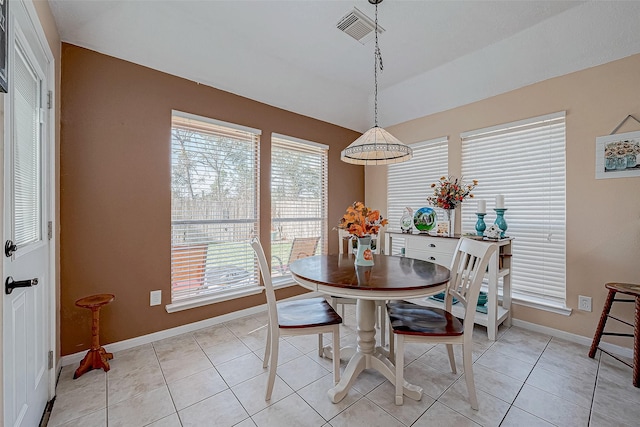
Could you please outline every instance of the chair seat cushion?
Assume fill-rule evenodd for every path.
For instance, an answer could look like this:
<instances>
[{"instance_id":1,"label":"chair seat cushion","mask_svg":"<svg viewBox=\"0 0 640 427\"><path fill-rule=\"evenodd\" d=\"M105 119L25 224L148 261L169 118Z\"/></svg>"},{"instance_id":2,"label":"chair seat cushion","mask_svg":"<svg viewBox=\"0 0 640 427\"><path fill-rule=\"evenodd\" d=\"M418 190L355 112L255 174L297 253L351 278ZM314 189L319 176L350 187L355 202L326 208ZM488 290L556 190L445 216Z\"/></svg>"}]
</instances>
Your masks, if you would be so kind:
<instances>
[{"instance_id":1,"label":"chair seat cushion","mask_svg":"<svg viewBox=\"0 0 640 427\"><path fill-rule=\"evenodd\" d=\"M435 336L455 336L464 334L464 328L462 322L450 313L442 309L422 306L405 301L392 301L387 304L387 310L394 333L408 335Z\"/></svg>"},{"instance_id":2,"label":"chair seat cushion","mask_svg":"<svg viewBox=\"0 0 640 427\"><path fill-rule=\"evenodd\" d=\"M304 328L318 326L333 325L342 323L342 319L324 298L318 297L319 298L302 299L277 303L278 319L279 327L284 328Z\"/></svg>"}]
</instances>

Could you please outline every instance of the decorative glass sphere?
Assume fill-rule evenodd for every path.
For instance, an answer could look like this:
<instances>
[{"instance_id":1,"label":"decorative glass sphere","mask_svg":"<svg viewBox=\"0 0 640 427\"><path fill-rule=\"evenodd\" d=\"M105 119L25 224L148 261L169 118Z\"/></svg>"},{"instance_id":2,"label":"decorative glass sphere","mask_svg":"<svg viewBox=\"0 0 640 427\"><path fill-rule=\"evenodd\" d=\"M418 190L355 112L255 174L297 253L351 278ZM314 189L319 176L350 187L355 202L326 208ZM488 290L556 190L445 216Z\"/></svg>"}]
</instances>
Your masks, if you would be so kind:
<instances>
[{"instance_id":1,"label":"decorative glass sphere","mask_svg":"<svg viewBox=\"0 0 640 427\"><path fill-rule=\"evenodd\" d=\"M421 232L427 232L433 229L436 223L437 217L436 213L434 209L430 207L424 207L419 209L415 212L413 220L415 228Z\"/></svg>"}]
</instances>

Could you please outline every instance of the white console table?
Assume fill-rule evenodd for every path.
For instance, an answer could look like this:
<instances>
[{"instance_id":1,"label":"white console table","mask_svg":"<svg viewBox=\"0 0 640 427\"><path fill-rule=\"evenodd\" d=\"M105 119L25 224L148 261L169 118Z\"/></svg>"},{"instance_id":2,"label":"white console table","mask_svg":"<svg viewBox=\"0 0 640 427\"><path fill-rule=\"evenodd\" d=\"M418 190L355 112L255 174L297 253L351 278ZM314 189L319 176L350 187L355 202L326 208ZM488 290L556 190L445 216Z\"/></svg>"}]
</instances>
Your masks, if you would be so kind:
<instances>
[{"instance_id":1,"label":"white console table","mask_svg":"<svg viewBox=\"0 0 640 427\"><path fill-rule=\"evenodd\" d=\"M487 244L496 244L499 250L493 255L489 265L487 276L488 281L487 298L487 313L476 312L475 323L480 324L486 327L489 340L495 340L498 326L504 322L507 326L511 326L511 270L512 238L506 238L496 241L487 241ZM449 237L424 234L409 234L393 231L385 231L385 253L392 256L398 248L393 245L394 238L405 239L404 256L412 258L430 261L443 266L450 267L454 251L461 236ZM455 304L451 310L456 317L464 317L464 307ZM428 298L418 302L419 304L440 307L444 304ZM498 296L498 282L502 277L503 287L502 305L499 305Z\"/></svg>"}]
</instances>

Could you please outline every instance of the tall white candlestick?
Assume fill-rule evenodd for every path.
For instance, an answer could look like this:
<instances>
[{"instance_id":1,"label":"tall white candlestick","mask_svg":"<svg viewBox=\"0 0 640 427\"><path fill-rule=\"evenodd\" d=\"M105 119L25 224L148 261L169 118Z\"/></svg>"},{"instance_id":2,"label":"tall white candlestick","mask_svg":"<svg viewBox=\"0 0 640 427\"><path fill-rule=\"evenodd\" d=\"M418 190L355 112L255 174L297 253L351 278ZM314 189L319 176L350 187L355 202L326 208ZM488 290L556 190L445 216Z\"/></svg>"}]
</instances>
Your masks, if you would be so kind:
<instances>
[{"instance_id":1,"label":"tall white candlestick","mask_svg":"<svg viewBox=\"0 0 640 427\"><path fill-rule=\"evenodd\" d=\"M502 194L496 196L496 209L504 209L504 195L500 195Z\"/></svg>"},{"instance_id":2,"label":"tall white candlestick","mask_svg":"<svg viewBox=\"0 0 640 427\"><path fill-rule=\"evenodd\" d=\"M486 201L481 199L477 201L477 208L476 212L479 213L486 213Z\"/></svg>"}]
</instances>

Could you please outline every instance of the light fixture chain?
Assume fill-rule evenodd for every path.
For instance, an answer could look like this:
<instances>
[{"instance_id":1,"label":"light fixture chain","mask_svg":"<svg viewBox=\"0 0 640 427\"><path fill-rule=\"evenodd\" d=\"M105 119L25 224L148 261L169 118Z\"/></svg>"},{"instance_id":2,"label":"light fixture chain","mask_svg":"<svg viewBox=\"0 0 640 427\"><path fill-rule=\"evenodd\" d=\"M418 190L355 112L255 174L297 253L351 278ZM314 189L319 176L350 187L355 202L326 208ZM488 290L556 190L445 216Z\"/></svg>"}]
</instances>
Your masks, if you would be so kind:
<instances>
[{"instance_id":1,"label":"light fixture chain","mask_svg":"<svg viewBox=\"0 0 640 427\"><path fill-rule=\"evenodd\" d=\"M378 2L376 2L375 7L375 40L374 63L374 123L375 127L378 127L378 67L382 73L383 69L383 65L381 53L379 46L378 37Z\"/></svg>"}]
</instances>

